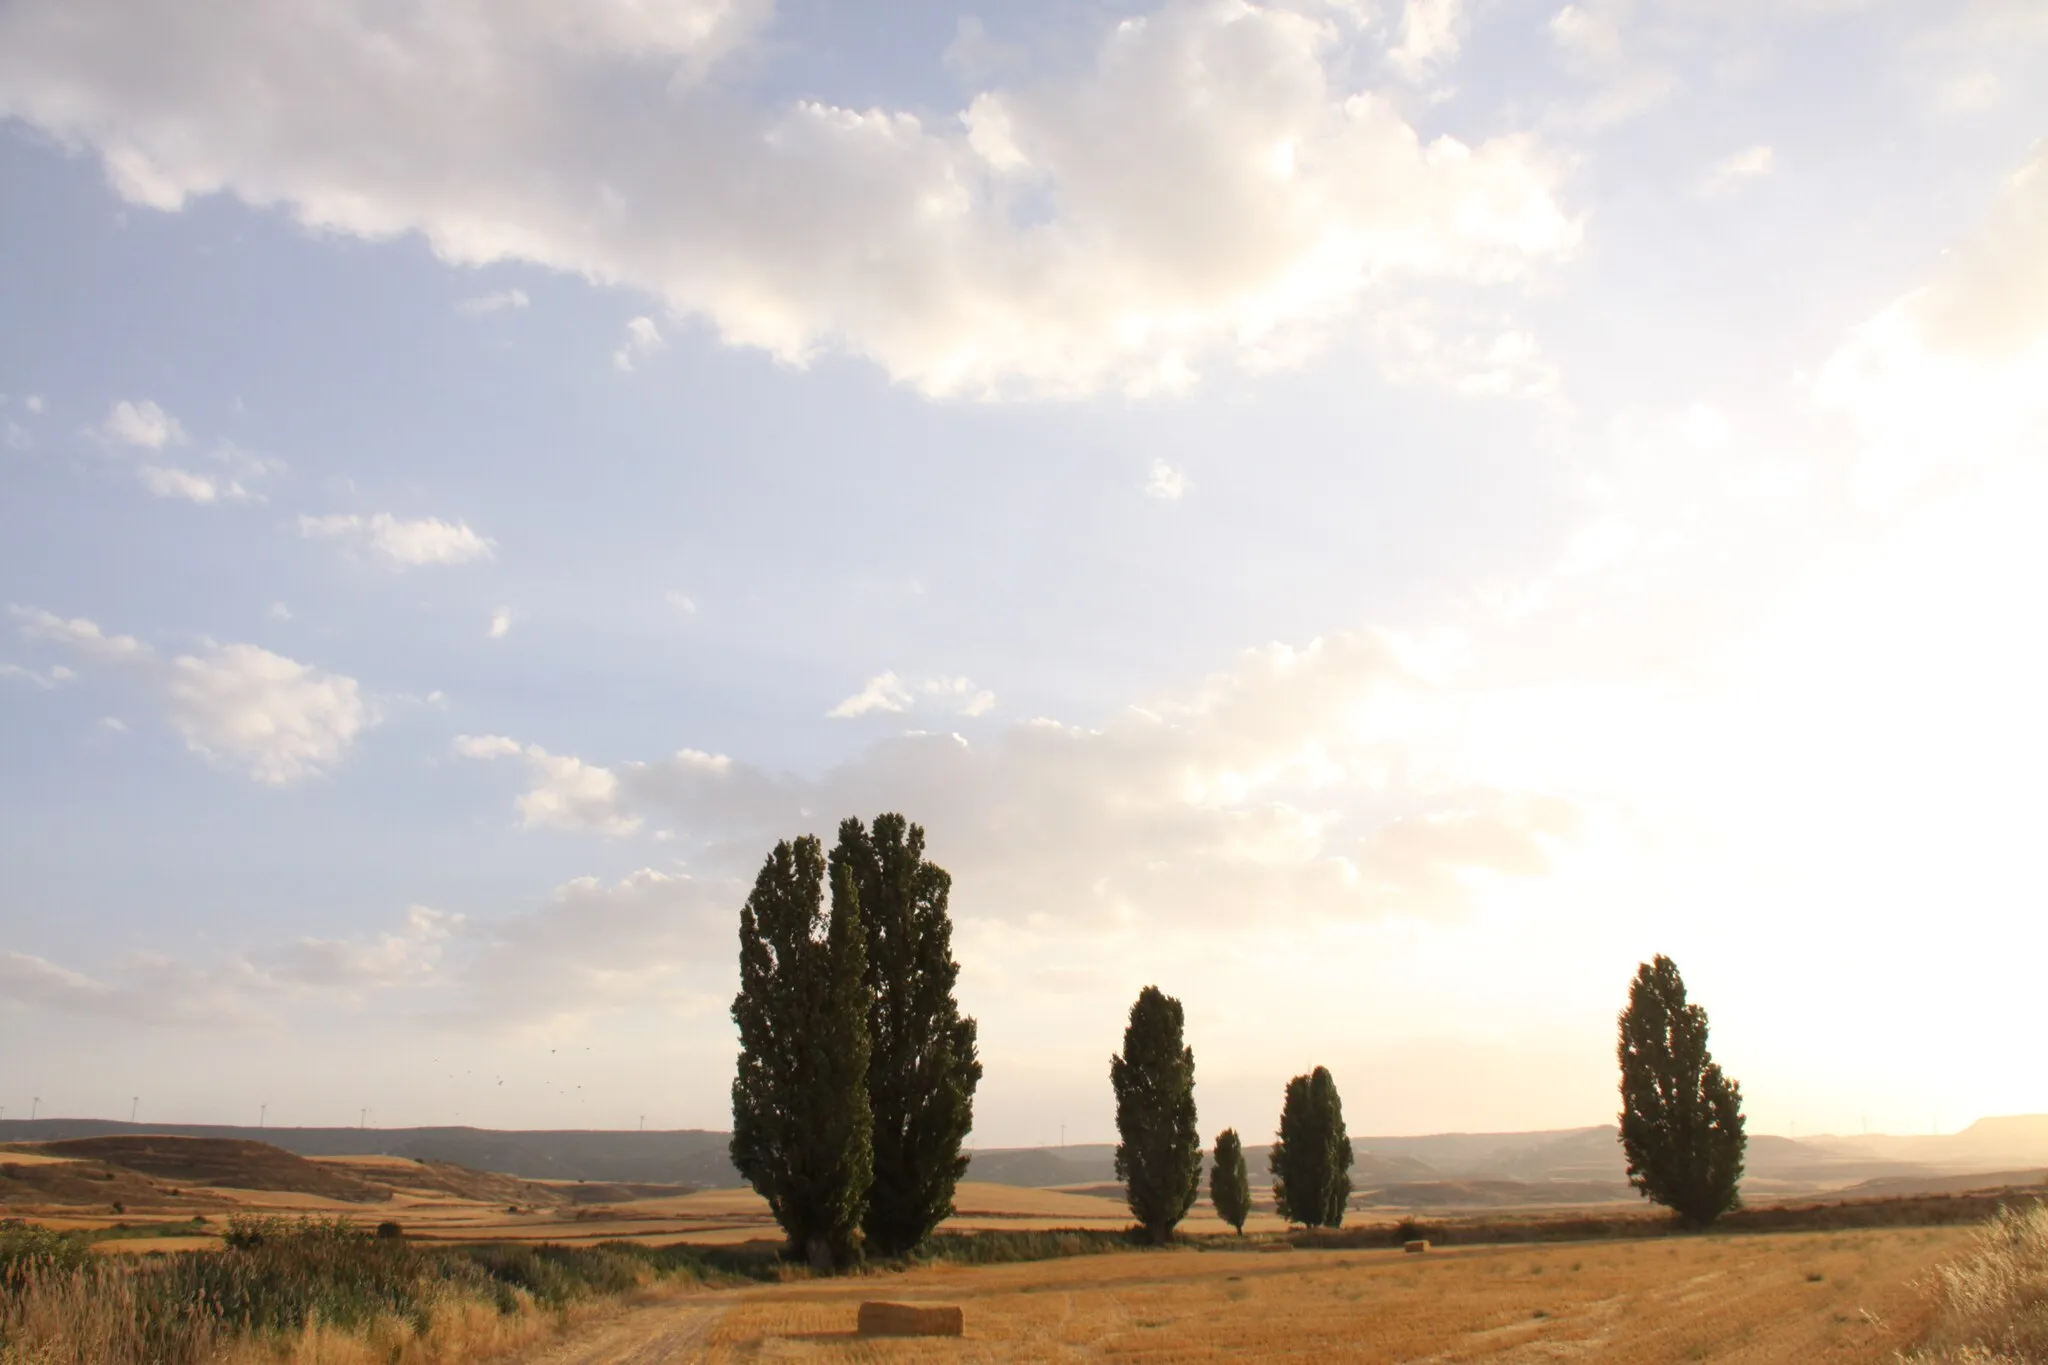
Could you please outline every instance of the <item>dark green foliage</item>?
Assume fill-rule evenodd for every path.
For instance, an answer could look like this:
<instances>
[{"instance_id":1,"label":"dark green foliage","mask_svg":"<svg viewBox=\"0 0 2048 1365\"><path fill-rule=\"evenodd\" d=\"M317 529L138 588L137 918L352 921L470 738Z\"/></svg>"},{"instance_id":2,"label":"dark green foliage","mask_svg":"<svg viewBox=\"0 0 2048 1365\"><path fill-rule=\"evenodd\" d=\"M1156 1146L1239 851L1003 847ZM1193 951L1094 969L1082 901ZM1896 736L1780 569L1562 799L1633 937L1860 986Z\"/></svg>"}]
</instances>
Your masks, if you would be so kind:
<instances>
[{"instance_id":1,"label":"dark green foliage","mask_svg":"<svg viewBox=\"0 0 2048 1365\"><path fill-rule=\"evenodd\" d=\"M1218 1217L1231 1225L1238 1234L1242 1235L1244 1223L1250 1211L1250 1196L1246 1163L1241 1140L1233 1129L1226 1129L1216 1138L1210 1174L1210 1197Z\"/></svg>"},{"instance_id":2,"label":"dark green foliage","mask_svg":"<svg viewBox=\"0 0 2048 1365\"><path fill-rule=\"evenodd\" d=\"M827 916L824 897L825 857L819 840L808 836L779 844L766 860L740 918L740 989L732 1008L742 1045L732 1092L734 1123L730 1152L735 1165L765 1199L788 1238L788 1252L822 1270L850 1265L860 1258L859 1228L872 1180L871 1119L866 1087L869 1058L865 976L865 933L850 870L839 869Z\"/></svg>"},{"instance_id":3,"label":"dark green foliage","mask_svg":"<svg viewBox=\"0 0 2048 1365\"><path fill-rule=\"evenodd\" d=\"M1128 1204L1150 1242L1165 1243L1196 1200L1203 1162L1194 1101L1194 1058L1183 1042L1184 1012L1179 1001L1150 986L1143 989L1130 1012L1122 1054L1111 1059L1111 1078L1116 1097L1116 1118L1120 1140L1115 1152L1115 1173L1125 1183Z\"/></svg>"},{"instance_id":4,"label":"dark green foliage","mask_svg":"<svg viewBox=\"0 0 2048 1365\"><path fill-rule=\"evenodd\" d=\"M923 1244L921 1255L940 1263L984 1265L1058 1259L1139 1249L1142 1243L1135 1241L1130 1233L1082 1229L1073 1230L949 1232L937 1232Z\"/></svg>"},{"instance_id":5,"label":"dark green foliage","mask_svg":"<svg viewBox=\"0 0 2048 1365\"><path fill-rule=\"evenodd\" d=\"M91 1246L82 1238L15 1219L0 1220L0 1289L16 1288L31 1275L75 1270L93 1261Z\"/></svg>"},{"instance_id":6,"label":"dark green foliage","mask_svg":"<svg viewBox=\"0 0 2048 1365\"><path fill-rule=\"evenodd\" d=\"M1354 1158L1343 1118L1341 1099L1330 1073L1319 1065L1308 1075L1294 1077L1287 1086L1279 1130L1268 1162L1273 1175L1276 1207L1283 1219L1312 1227L1340 1227L1351 1190L1348 1174Z\"/></svg>"},{"instance_id":7,"label":"dark green foliage","mask_svg":"<svg viewBox=\"0 0 2048 1365\"><path fill-rule=\"evenodd\" d=\"M1644 1197L1673 1210L1686 1225L1701 1229L1738 1204L1746 1141L1739 1086L1724 1075L1707 1049L1708 1019L1702 1007L1687 1002L1684 983L1672 959L1659 955L1640 967L1618 1021L1618 1057L1621 1074L1620 1139L1627 1157L1629 1181Z\"/></svg>"},{"instance_id":8,"label":"dark green foliage","mask_svg":"<svg viewBox=\"0 0 2048 1365\"><path fill-rule=\"evenodd\" d=\"M15 1222L0 1223L0 1266L14 1265L23 1273L0 1278L0 1359L17 1343L9 1333L32 1298L93 1305L88 1320L72 1319L74 1336L54 1354L32 1358L91 1360L106 1365L193 1365L218 1358L237 1337L288 1343L313 1323L362 1334L379 1322L399 1321L430 1337L434 1307L462 1300L489 1304L503 1314L534 1307L553 1309L596 1296L623 1295L660 1279L774 1278L774 1264L740 1251L609 1243L591 1247L499 1244L429 1248L352 1232L343 1220L256 1219L255 1236L228 1250L117 1258L93 1256L82 1240Z\"/></svg>"},{"instance_id":9,"label":"dark green foliage","mask_svg":"<svg viewBox=\"0 0 2048 1365\"><path fill-rule=\"evenodd\" d=\"M872 1118L873 1182L863 1226L869 1251L897 1256L917 1247L952 1210L953 1189L969 1163L959 1148L972 1126L972 1101L982 1070L976 1051L976 1022L961 1015L953 992L960 965L950 955L949 874L924 858L924 830L894 813L876 817L871 835L858 819L843 820L831 861L835 892L849 872L865 930L869 1041L868 1096Z\"/></svg>"}]
</instances>

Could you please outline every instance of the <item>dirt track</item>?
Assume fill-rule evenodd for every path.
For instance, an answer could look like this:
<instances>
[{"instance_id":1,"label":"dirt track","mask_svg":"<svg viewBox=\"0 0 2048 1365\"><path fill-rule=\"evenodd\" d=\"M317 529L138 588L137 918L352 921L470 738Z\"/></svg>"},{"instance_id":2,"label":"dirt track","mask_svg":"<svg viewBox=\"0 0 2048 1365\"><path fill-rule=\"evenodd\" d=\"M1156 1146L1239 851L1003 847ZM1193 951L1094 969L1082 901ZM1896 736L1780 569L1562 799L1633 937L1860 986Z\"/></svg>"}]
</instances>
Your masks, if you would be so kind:
<instances>
[{"instance_id":1,"label":"dirt track","mask_svg":"<svg viewBox=\"0 0 2048 1365\"><path fill-rule=\"evenodd\" d=\"M525 1358L525 1365L655 1365L699 1359L704 1353L707 1335L728 1308L730 1299L705 1295L682 1301L660 1302L628 1308L611 1318L592 1323L549 1348Z\"/></svg>"}]
</instances>

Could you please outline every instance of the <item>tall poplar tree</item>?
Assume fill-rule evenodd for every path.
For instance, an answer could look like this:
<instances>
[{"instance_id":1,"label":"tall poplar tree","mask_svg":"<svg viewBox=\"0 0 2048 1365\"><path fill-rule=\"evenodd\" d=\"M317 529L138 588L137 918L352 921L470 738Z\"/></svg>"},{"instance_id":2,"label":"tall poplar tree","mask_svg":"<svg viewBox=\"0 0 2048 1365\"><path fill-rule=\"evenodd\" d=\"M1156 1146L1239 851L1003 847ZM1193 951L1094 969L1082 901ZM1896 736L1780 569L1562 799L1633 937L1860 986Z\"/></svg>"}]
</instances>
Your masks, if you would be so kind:
<instances>
[{"instance_id":1,"label":"tall poplar tree","mask_svg":"<svg viewBox=\"0 0 2048 1365\"><path fill-rule=\"evenodd\" d=\"M788 1238L788 1253L822 1270L847 1266L861 1257L859 1230L872 1179L871 1123L867 1090L869 1055L865 976L866 939L851 875L841 870L826 915L824 891L826 859L820 840L809 836L779 843L765 861L740 917L740 989L731 1009L740 1034L740 1053L733 1088L732 1161L767 1203Z\"/></svg>"},{"instance_id":2,"label":"tall poplar tree","mask_svg":"<svg viewBox=\"0 0 2048 1365\"><path fill-rule=\"evenodd\" d=\"M857 895L866 944L867 1026L871 1048L867 1084L873 1127L874 1181L863 1226L869 1249L892 1256L913 1250L953 1210L953 1189L969 1163L959 1148L972 1126L972 1099L982 1072L976 1049L976 1021L961 1015L954 992L959 966L950 954L949 874L924 858L925 832L898 813L877 816L871 833L853 817L842 822L831 858L835 891L845 879Z\"/></svg>"},{"instance_id":3,"label":"tall poplar tree","mask_svg":"<svg viewBox=\"0 0 2048 1365\"><path fill-rule=\"evenodd\" d=\"M1183 1041L1184 1012L1180 1002L1147 985L1131 1008L1122 1054L1111 1058L1111 1079L1116 1098L1116 1120L1121 1140L1115 1150L1115 1174L1125 1182L1128 1205L1150 1241L1163 1244L1192 1206L1199 1190L1203 1153L1196 1122L1193 1054Z\"/></svg>"},{"instance_id":4,"label":"tall poplar tree","mask_svg":"<svg viewBox=\"0 0 2048 1365\"><path fill-rule=\"evenodd\" d=\"M1240 1236L1250 1210L1250 1197L1247 1168L1241 1140L1234 1129L1226 1129L1217 1136L1212 1159L1210 1178L1210 1193L1212 1204L1219 1218L1230 1225Z\"/></svg>"},{"instance_id":5,"label":"tall poplar tree","mask_svg":"<svg viewBox=\"0 0 2048 1365\"><path fill-rule=\"evenodd\" d=\"M1341 1100L1330 1072L1318 1065L1311 1074L1293 1077L1287 1086L1279 1130L1269 1157L1276 1207L1283 1219L1309 1227L1340 1227L1351 1190L1349 1173L1354 1158L1343 1118Z\"/></svg>"},{"instance_id":6,"label":"tall poplar tree","mask_svg":"<svg viewBox=\"0 0 2048 1365\"><path fill-rule=\"evenodd\" d=\"M1702 1229L1738 1203L1746 1143L1739 1085L1725 1076L1707 1048L1708 1020L1703 1007L1688 1003L1683 979L1671 958L1661 955L1640 966L1618 1021L1621 1105L1619 1137L1627 1157L1629 1182L1646 1198L1673 1210L1686 1225Z\"/></svg>"}]
</instances>

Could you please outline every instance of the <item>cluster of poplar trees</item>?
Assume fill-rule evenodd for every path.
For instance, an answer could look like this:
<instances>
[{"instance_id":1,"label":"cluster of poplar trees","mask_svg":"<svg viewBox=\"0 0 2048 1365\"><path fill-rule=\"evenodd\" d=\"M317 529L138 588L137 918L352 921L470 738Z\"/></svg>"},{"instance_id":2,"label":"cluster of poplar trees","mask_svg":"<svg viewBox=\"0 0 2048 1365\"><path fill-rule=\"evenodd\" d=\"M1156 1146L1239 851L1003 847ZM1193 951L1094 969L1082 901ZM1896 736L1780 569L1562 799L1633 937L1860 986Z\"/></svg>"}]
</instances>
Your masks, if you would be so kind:
<instances>
[{"instance_id":1,"label":"cluster of poplar trees","mask_svg":"<svg viewBox=\"0 0 2048 1365\"><path fill-rule=\"evenodd\" d=\"M951 1213L979 1079L975 1021L959 1013L949 911L950 876L924 856L924 830L887 813L869 827L845 819L830 854L813 835L777 844L765 861L740 916L740 989L731 1009L740 1033L730 1149L734 1165L767 1202L788 1240L787 1253L825 1271L913 1250ZM1675 963L1662 955L1640 968L1618 1022L1622 1102L1620 1133L1632 1186L1701 1228L1736 1204L1746 1142L1739 1090L1708 1053L1706 1012L1688 1001ZM1194 1062L1181 1002L1148 985L1131 1008L1121 1051L1109 1064L1119 1138L1113 1160L1141 1235L1165 1243L1196 1202L1205 1161L1194 1098ZM1320 1066L1288 1081L1269 1162L1276 1211L1286 1222L1339 1228L1352 1190L1353 1153L1335 1080ZM1235 1129L1224 1129L1209 1156L1211 1201L1218 1215L1241 1234L1251 1206L1243 1144Z\"/></svg>"},{"instance_id":2,"label":"cluster of poplar trees","mask_svg":"<svg viewBox=\"0 0 2048 1365\"><path fill-rule=\"evenodd\" d=\"M1148 985L1131 1007L1122 1053L1110 1059L1119 1139L1115 1154L1116 1176L1125 1183L1127 1202L1145 1237L1156 1244L1168 1241L1197 1198L1204 1161L1194 1102L1194 1056L1184 1039L1184 1011L1181 1002ZM1352 1151L1335 1082L1327 1068L1291 1078L1286 1088L1279 1127L1269 1158L1276 1209L1283 1219L1306 1226L1340 1227L1351 1190ZM1240 1233L1250 1210L1250 1193L1242 1140L1233 1128L1217 1136L1210 1162L1210 1199L1219 1217Z\"/></svg>"},{"instance_id":3,"label":"cluster of poplar trees","mask_svg":"<svg viewBox=\"0 0 2048 1365\"><path fill-rule=\"evenodd\" d=\"M766 1200L788 1239L788 1253L821 1270L844 1268L868 1254L901 1255L916 1247L952 1210L955 1185L968 1164L959 1148L972 1126L972 1099L981 1076L974 1019L961 1016L954 992L959 965L951 956L950 876L924 857L924 831L896 814L884 814L868 830L858 818L842 821L831 853L812 835L779 843L765 861L740 917L740 988L731 1009L740 1034L730 1150L735 1167Z\"/></svg>"},{"instance_id":4,"label":"cluster of poplar trees","mask_svg":"<svg viewBox=\"0 0 2048 1365\"><path fill-rule=\"evenodd\" d=\"M1646 1198L1673 1210L1687 1227L1703 1228L1737 1204L1747 1139L1739 1087L1710 1056L1705 1009L1689 1001L1675 962L1661 955L1640 967L1617 1023L1622 1105L1619 1130L1630 1185ZM1179 1001L1148 985L1131 1008L1122 1053L1110 1059L1120 1140L1114 1161L1131 1210L1147 1240L1165 1243L1196 1201L1204 1161L1194 1101L1194 1055L1184 1038L1184 1010ZM1352 1190L1353 1153L1335 1080L1320 1066L1289 1080L1269 1161L1275 1210L1286 1222L1311 1227L1339 1228ZM1218 1216L1241 1234L1251 1206L1243 1144L1235 1129L1224 1129L1209 1156L1211 1202Z\"/></svg>"}]
</instances>

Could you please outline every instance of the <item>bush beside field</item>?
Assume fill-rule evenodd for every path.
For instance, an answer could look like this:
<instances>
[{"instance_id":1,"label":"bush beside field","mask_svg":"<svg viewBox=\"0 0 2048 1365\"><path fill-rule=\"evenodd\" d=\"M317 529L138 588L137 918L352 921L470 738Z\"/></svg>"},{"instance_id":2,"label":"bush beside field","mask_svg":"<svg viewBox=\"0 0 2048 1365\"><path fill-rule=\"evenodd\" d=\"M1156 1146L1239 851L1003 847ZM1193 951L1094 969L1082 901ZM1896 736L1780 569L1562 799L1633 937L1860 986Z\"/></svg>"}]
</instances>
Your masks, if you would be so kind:
<instances>
[{"instance_id":1,"label":"bush beside field","mask_svg":"<svg viewBox=\"0 0 2048 1365\"><path fill-rule=\"evenodd\" d=\"M379 1360L471 1360L539 1336L576 1303L622 1295L663 1282L727 1282L777 1273L766 1257L614 1243L585 1247L498 1244L422 1247L391 1236L374 1236L342 1219L231 1219L223 1249L137 1257L96 1256L84 1239L14 1221L0 1225L0 1362L11 1365L60 1360L88 1365L179 1365L234 1357L237 1347L249 1348L253 1358L290 1359L297 1353L334 1357L336 1342L359 1341Z\"/></svg>"}]
</instances>

